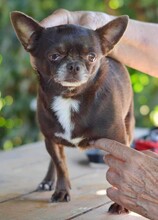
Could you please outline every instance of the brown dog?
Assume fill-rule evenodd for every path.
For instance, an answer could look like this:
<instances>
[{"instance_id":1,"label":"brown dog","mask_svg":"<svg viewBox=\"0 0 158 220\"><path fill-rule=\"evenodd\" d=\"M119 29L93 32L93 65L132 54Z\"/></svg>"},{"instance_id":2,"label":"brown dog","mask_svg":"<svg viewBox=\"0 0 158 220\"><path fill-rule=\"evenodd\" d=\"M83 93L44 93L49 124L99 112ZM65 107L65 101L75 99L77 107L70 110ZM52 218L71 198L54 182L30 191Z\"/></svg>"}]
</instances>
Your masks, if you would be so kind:
<instances>
[{"instance_id":1,"label":"brown dog","mask_svg":"<svg viewBox=\"0 0 158 220\"><path fill-rule=\"evenodd\" d=\"M33 67L36 71L39 79L38 98L38 106L37 110L40 127L45 139L46 147L52 159L47 174L39 188L44 190L51 189L55 179L55 175L57 172L57 181L54 193L52 196L52 202L70 201L70 183L67 170L63 146L79 147L84 148L88 147L90 140L105 138L113 139L130 146L134 124L133 107L133 98L129 75L125 67L118 62L106 56L118 42L122 36L127 26L128 20L128 16L123 16L116 19L101 28L94 31L80 26L70 25L65 25L49 28L44 28L37 22L23 13L17 12L11 13L11 19L16 33L25 50L29 52L33 59ZM128 210L114 203L108 211L120 213Z\"/></svg>"}]
</instances>

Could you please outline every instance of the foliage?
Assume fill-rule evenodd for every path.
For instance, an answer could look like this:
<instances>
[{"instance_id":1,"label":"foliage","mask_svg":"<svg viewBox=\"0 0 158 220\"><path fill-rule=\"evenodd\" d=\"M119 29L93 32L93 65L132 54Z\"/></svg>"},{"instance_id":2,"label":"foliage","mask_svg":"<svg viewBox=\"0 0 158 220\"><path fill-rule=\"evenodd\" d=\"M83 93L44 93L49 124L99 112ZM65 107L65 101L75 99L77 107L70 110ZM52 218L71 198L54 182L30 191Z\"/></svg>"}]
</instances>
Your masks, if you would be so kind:
<instances>
[{"instance_id":1,"label":"foliage","mask_svg":"<svg viewBox=\"0 0 158 220\"><path fill-rule=\"evenodd\" d=\"M33 102L36 96L36 89L37 85L35 75L32 70L29 63L29 56L20 45L15 35L10 23L9 14L11 11L16 10L22 11L38 20L40 20L52 13L52 11L58 8L65 8L69 10L88 10L103 11L113 15L128 14L131 18L145 21L158 22L158 0L92 0L74 0L76 1L68 0L67 1L61 0L46 0L42 1L36 0L33 1L29 0L25 1L17 0L0 0L0 27L1 31L0 38L0 148L6 150L22 144L37 141L40 137L39 129L37 127L35 112L32 107ZM135 70L130 69L132 83L135 94L135 110L137 126L144 126L149 127L158 122L158 103L157 105L158 96L156 91L158 86L158 80Z\"/></svg>"}]
</instances>

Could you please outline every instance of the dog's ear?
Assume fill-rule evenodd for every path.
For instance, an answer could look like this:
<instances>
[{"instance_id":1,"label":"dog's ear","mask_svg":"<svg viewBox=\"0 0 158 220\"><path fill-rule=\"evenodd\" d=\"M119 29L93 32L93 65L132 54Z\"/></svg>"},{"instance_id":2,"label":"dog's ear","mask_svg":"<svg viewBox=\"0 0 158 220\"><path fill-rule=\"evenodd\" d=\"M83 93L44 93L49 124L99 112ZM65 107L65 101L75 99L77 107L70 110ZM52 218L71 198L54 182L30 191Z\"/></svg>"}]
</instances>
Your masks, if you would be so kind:
<instances>
[{"instance_id":1,"label":"dog's ear","mask_svg":"<svg viewBox=\"0 0 158 220\"><path fill-rule=\"evenodd\" d=\"M97 33L100 39L101 43L102 50L104 55L108 54L118 42L121 38L125 31L128 23L128 16L124 15L125 16L121 16L113 20L107 24L100 28L96 30Z\"/></svg>"},{"instance_id":2,"label":"dog's ear","mask_svg":"<svg viewBox=\"0 0 158 220\"><path fill-rule=\"evenodd\" d=\"M39 25L39 23L32 18L28 16L23 13L17 11L13 11L10 16L11 20L11 22L13 26L18 38L26 50L29 52L33 49L35 40L37 40L37 36L38 38L40 33L44 28Z\"/></svg>"}]
</instances>

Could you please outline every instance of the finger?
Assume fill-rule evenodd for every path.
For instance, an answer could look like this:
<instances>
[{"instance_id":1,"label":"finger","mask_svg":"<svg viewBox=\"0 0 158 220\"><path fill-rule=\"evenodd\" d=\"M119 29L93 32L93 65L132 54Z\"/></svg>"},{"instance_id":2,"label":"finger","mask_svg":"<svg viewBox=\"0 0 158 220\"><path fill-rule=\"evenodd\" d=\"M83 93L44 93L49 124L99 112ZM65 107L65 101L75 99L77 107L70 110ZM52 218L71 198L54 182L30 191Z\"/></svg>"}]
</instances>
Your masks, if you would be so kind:
<instances>
[{"instance_id":1,"label":"finger","mask_svg":"<svg viewBox=\"0 0 158 220\"><path fill-rule=\"evenodd\" d=\"M113 201L119 204L120 205L121 205L128 209L131 209L131 207L135 206L136 202L136 199L134 195L129 196L129 195L127 196L122 193L123 192L118 189L113 187L111 187L107 189L107 196Z\"/></svg>"},{"instance_id":2,"label":"finger","mask_svg":"<svg viewBox=\"0 0 158 220\"><path fill-rule=\"evenodd\" d=\"M41 21L40 23L43 27L47 28L49 27L61 25L70 23L69 22L69 18L70 14L69 11L68 11L64 9L60 9L58 10L57 10L52 14L46 18Z\"/></svg>"},{"instance_id":3,"label":"finger","mask_svg":"<svg viewBox=\"0 0 158 220\"><path fill-rule=\"evenodd\" d=\"M110 167L117 171L119 174L120 172L120 171L124 169L125 163L125 162L117 158L110 154L106 154L108 155L105 155L103 159L104 159L105 163L106 164Z\"/></svg>"},{"instance_id":4,"label":"finger","mask_svg":"<svg viewBox=\"0 0 158 220\"><path fill-rule=\"evenodd\" d=\"M87 28L94 29L95 31L97 24L96 26L96 22L97 18L96 13L92 12L88 11L90 12L88 12L84 14L83 15L80 20L80 25L81 25Z\"/></svg>"},{"instance_id":5,"label":"finger","mask_svg":"<svg viewBox=\"0 0 158 220\"><path fill-rule=\"evenodd\" d=\"M122 193L122 192L115 188L112 187L107 189L107 195L111 200L124 207L132 211L144 216L145 217L149 217L149 214L146 208L141 205L139 205L136 198L134 197L127 196Z\"/></svg>"},{"instance_id":6,"label":"finger","mask_svg":"<svg viewBox=\"0 0 158 220\"><path fill-rule=\"evenodd\" d=\"M105 138L97 140L89 143L93 147L98 148L102 150L106 151L110 153L115 157L121 160L123 160L125 161L129 159L133 156L137 156L138 154L138 156L142 153L134 150L135 149L130 148L125 145L113 140L107 139L103 139Z\"/></svg>"},{"instance_id":7,"label":"finger","mask_svg":"<svg viewBox=\"0 0 158 220\"><path fill-rule=\"evenodd\" d=\"M120 188L120 185L119 187L120 183L120 176L117 172L112 169L114 168L109 168L107 172L106 173L106 178L109 183L115 187Z\"/></svg>"},{"instance_id":8,"label":"finger","mask_svg":"<svg viewBox=\"0 0 158 220\"><path fill-rule=\"evenodd\" d=\"M142 151L143 153L153 158L158 159L158 154L155 153L149 150L146 150Z\"/></svg>"},{"instance_id":9,"label":"finger","mask_svg":"<svg viewBox=\"0 0 158 220\"><path fill-rule=\"evenodd\" d=\"M91 29L96 30L96 29L101 27L113 19L115 18L113 16L113 18L106 14L105 13L97 12L87 11L89 12L84 12L80 18L80 25L87 27Z\"/></svg>"}]
</instances>

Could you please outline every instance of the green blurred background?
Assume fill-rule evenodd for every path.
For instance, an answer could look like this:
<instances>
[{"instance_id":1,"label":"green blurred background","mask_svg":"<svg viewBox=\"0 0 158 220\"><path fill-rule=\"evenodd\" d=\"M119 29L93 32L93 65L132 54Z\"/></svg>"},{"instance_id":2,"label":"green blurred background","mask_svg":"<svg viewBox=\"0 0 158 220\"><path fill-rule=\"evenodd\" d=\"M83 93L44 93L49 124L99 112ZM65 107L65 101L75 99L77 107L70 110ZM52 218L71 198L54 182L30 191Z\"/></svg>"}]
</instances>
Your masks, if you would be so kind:
<instances>
[{"instance_id":1,"label":"green blurred background","mask_svg":"<svg viewBox=\"0 0 158 220\"><path fill-rule=\"evenodd\" d=\"M36 90L37 84L35 75L32 70L29 61L29 56L20 45L10 24L9 13L14 10L19 10L33 17L37 20L41 20L50 14L55 10L59 8L64 8L70 10L91 10L100 11L115 15L127 14L133 19L150 22L154 22L158 23L158 0L79 0L32 0L0 0L0 150L9 150L17 146L36 141L42 138L37 125L35 113L33 106L36 96ZM147 127L158 126L158 95L157 91L158 85L158 79L132 69L129 69L134 92L136 124L139 127ZM150 36L154 38L158 36Z\"/></svg>"}]
</instances>

